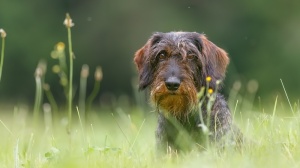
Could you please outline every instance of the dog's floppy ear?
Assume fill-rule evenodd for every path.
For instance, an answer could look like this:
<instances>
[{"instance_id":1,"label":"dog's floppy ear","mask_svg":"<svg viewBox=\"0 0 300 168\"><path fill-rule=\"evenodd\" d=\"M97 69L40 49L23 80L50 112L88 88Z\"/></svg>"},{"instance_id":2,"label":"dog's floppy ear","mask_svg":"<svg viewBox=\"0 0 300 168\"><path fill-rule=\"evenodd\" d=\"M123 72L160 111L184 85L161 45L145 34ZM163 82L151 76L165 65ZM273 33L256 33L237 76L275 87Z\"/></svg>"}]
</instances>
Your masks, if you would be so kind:
<instances>
[{"instance_id":1,"label":"dog's floppy ear","mask_svg":"<svg viewBox=\"0 0 300 168\"><path fill-rule=\"evenodd\" d=\"M200 36L201 40L201 53L204 55L206 63L205 63L207 76L210 76L216 83L216 80L223 80L225 76L227 66L229 63L229 59L226 52L222 49L217 46L206 38L207 37L201 34Z\"/></svg>"},{"instance_id":2,"label":"dog's floppy ear","mask_svg":"<svg viewBox=\"0 0 300 168\"><path fill-rule=\"evenodd\" d=\"M147 50L148 46L148 44L147 44L138 50L136 52L134 56L134 61L138 71L139 73L141 70L144 62L145 56L145 51Z\"/></svg>"},{"instance_id":3,"label":"dog's floppy ear","mask_svg":"<svg viewBox=\"0 0 300 168\"><path fill-rule=\"evenodd\" d=\"M153 80L154 69L151 64L150 57L150 48L158 42L161 38L161 33L155 33L147 42L143 47L136 51L134 58L134 61L136 65L139 75L139 89L142 90L149 86Z\"/></svg>"},{"instance_id":4,"label":"dog's floppy ear","mask_svg":"<svg viewBox=\"0 0 300 168\"><path fill-rule=\"evenodd\" d=\"M146 60L148 56L149 44L149 42L143 46L143 47L136 51L134 58L134 62L135 62L138 72L139 76L139 89L142 90L146 88L150 83L150 77L151 75L149 71L150 71L150 65L146 63Z\"/></svg>"}]
</instances>

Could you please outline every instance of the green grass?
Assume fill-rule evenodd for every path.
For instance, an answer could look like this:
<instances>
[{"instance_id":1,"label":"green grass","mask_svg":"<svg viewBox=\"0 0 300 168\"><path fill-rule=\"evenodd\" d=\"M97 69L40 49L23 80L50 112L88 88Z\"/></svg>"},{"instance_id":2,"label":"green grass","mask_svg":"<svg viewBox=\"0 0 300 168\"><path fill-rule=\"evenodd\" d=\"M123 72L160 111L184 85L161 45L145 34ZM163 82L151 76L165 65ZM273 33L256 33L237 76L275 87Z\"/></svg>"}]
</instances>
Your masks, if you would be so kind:
<instances>
[{"instance_id":1,"label":"green grass","mask_svg":"<svg viewBox=\"0 0 300 168\"><path fill-rule=\"evenodd\" d=\"M97 114L93 113L85 127L80 124L79 120L74 118L72 129L70 135L67 131L67 123L63 122L68 118L62 118L56 119L54 123L44 121L40 121L38 127L32 127L32 117L28 116L22 109L16 109L11 115L1 116L0 133L0 167L109 167L202 167L300 167L300 131L299 114L288 117L283 115L283 111L270 112L269 114L246 111L234 117L236 123L253 143L246 144L239 150L228 148L220 151L213 147L205 151L192 151L185 153L175 153L157 157L155 150L155 137L156 117L155 113L147 113L135 108L124 110L120 107L113 111L102 111Z\"/></svg>"}]
</instances>

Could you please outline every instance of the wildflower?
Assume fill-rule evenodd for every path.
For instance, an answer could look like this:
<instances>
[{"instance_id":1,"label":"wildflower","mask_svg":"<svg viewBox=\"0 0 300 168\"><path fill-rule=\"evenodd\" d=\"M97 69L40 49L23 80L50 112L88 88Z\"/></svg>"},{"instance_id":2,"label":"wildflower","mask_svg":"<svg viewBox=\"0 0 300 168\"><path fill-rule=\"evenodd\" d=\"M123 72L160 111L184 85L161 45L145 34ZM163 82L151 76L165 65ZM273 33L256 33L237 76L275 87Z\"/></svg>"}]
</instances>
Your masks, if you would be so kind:
<instances>
[{"instance_id":1,"label":"wildflower","mask_svg":"<svg viewBox=\"0 0 300 168\"><path fill-rule=\"evenodd\" d=\"M75 25L72 21L72 19L71 19L69 14L67 12L66 17L63 23L67 28L70 28L74 26Z\"/></svg>"},{"instance_id":2,"label":"wildflower","mask_svg":"<svg viewBox=\"0 0 300 168\"><path fill-rule=\"evenodd\" d=\"M209 88L211 89L208 89L208 93L211 94L213 93L213 89Z\"/></svg>"},{"instance_id":3,"label":"wildflower","mask_svg":"<svg viewBox=\"0 0 300 168\"><path fill-rule=\"evenodd\" d=\"M6 33L4 30L5 29L0 29L0 33L2 38L5 38L7 34Z\"/></svg>"},{"instance_id":4,"label":"wildflower","mask_svg":"<svg viewBox=\"0 0 300 168\"><path fill-rule=\"evenodd\" d=\"M43 60L39 62L35 72L35 76L40 78L41 77L46 74L47 64L46 66L45 60L44 62Z\"/></svg>"},{"instance_id":5,"label":"wildflower","mask_svg":"<svg viewBox=\"0 0 300 168\"><path fill-rule=\"evenodd\" d=\"M209 82L213 79L209 76L207 78L206 76L206 81Z\"/></svg>"},{"instance_id":6,"label":"wildflower","mask_svg":"<svg viewBox=\"0 0 300 168\"><path fill-rule=\"evenodd\" d=\"M61 69L59 65L55 65L52 67L52 71L55 73L60 73L61 71Z\"/></svg>"},{"instance_id":7,"label":"wildflower","mask_svg":"<svg viewBox=\"0 0 300 168\"><path fill-rule=\"evenodd\" d=\"M65 47L65 44L62 42L60 42L56 44L56 50L59 51L64 51Z\"/></svg>"},{"instance_id":8,"label":"wildflower","mask_svg":"<svg viewBox=\"0 0 300 168\"><path fill-rule=\"evenodd\" d=\"M37 78L41 78L43 74L43 72L41 68L39 67L37 67L35 73L35 77Z\"/></svg>"},{"instance_id":9,"label":"wildflower","mask_svg":"<svg viewBox=\"0 0 300 168\"><path fill-rule=\"evenodd\" d=\"M85 64L82 66L81 75L82 78L87 78L89 74L89 66Z\"/></svg>"},{"instance_id":10,"label":"wildflower","mask_svg":"<svg viewBox=\"0 0 300 168\"><path fill-rule=\"evenodd\" d=\"M95 74L95 80L97 81L101 81L103 77L102 69L99 65L96 69Z\"/></svg>"}]
</instances>

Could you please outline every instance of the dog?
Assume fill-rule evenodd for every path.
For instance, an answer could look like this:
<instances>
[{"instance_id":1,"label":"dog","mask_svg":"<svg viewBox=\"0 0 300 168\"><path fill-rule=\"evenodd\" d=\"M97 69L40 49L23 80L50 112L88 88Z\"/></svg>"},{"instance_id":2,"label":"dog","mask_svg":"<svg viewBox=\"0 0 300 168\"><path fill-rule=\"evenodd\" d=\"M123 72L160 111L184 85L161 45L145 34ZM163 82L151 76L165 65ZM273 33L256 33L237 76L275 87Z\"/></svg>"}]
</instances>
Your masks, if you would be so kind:
<instances>
[{"instance_id":1,"label":"dog","mask_svg":"<svg viewBox=\"0 0 300 168\"><path fill-rule=\"evenodd\" d=\"M181 150L192 149L196 146L202 146L205 141L205 137L208 137L210 142L216 142L224 145L224 137L229 137L231 142L241 141L242 136L238 129L232 124L232 117L227 104L223 96L218 92L221 88L221 82L225 77L226 70L229 60L227 53L206 38L204 34L193 32L172 32L164 33L158 32L153 34L143 47L136 51L134 59L139 75L139 90L143 90L149 88L150 99L158 112L158 124L156 132L157 149L164 151L168 151L168 149ZM197 95L203 88L207 88L202 93L207 96L198 97Z\"/></svg>"}]
</instances>

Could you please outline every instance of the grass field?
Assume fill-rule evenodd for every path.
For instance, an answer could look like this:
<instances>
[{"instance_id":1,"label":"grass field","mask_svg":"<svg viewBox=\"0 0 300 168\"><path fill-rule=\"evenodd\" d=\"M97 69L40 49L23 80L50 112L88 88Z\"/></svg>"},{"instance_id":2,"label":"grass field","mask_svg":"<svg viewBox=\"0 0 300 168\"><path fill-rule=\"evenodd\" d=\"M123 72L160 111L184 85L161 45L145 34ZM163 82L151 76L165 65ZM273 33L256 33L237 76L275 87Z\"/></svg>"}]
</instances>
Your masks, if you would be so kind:
<instances>
[{"instance_id":1,"label":"grass field","mask_svg":"<svg viewBox=\"0 0 300 168\"><path fill-rule=\"evenodd\" d=\"M299 111L295 111L295 115L288 115L277 107L274 112L266 113L262 113L250 111L236 112L235 121L249 140L250 138L254 143L245 144L240 150L229 148L220 151L213 147L207 150L201 151L192 151L185 153L173 153L158 157L155 151L155 141L154 134L156 122L156 116L154 112L146 112L136 108L123 109L118 107L114 110L107 111L103 110L97 113L91 114L90 120L83 125L78 116L74 120L71 131L67 131L67 122L66 118L58 118L53 120L45 112L44 119L42 117L38 123L34 123L31 116L21 109L16 109L7 115L1 115L0 136L0 167L93 167L163 167L300 167L300 149L299 145L300 137L299 128L300 124L299 115Z\"/></svg>"}]
</instances>

